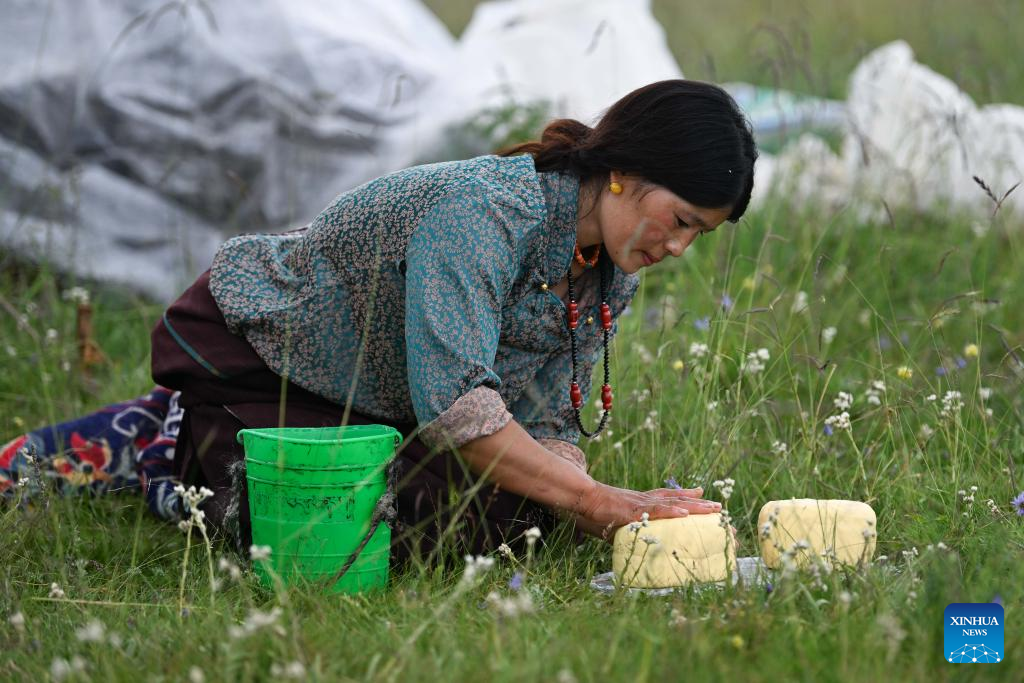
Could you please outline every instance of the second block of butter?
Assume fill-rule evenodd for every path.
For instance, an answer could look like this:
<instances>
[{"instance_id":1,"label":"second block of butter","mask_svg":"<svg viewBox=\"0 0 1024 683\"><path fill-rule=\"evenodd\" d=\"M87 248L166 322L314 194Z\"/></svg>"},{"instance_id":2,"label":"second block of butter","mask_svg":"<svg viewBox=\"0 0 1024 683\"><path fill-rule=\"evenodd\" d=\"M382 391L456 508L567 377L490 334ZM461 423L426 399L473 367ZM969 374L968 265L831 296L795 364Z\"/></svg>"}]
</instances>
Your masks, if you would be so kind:
<instances>
[{"instance_id":1,"label":"second block of butter","mask_svg":"<svg viewBox=\"0 0 1024 683\"><path fill-rule=\"evenodd\" d=\"M613 570L618 580L627 586L641 588L666 588L683 586L692 582L724 581L736 566L736 550L731 531L721 526L721 514L692 515L682 518L649 521L647 526L634 531L628 525L619 529L614 537L613 554Z\"/></svg>"},{"instance_id":2,"label":"second block of butter","mask_svg":"<svg viewBox=\"0 0 1024 683\"><path fill-rule=\"evenodd\" d=\"M864 502L845 500L792 499L767 502L761 509L758 520L762 557L769 568L776 569L782 565L782 554L788 552L797 564L803 564L811 557L820 557L847 565L857 565L861 560L870 561L876 545L876 515L872 508Z\"/></svg>"}]
</instances>

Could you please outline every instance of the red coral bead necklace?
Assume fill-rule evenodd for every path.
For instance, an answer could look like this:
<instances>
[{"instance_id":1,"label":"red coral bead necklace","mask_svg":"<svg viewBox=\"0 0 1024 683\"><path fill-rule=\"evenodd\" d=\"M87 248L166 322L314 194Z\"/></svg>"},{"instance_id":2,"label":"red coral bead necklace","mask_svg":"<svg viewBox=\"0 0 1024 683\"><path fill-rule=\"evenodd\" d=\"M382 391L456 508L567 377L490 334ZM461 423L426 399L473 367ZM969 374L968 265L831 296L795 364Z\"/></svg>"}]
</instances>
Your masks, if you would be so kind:
<instances>
[{"instance_id":1,"label":"red coral bead necklace","mask_svg":"<svg viewBox=\"0 0 1024 683\"><path fill-rule=\"evenodd\" d=\"M608 282L612 271L611 262L606 258L600 270L600 294L601 298L600 311L603 339L604 371L604 381L601 392L603 411L598 427L592 433L586 430L581 422L582 393L578 383L577 364L577 349L576 330L579 319L578 305L576 300L571 265L567 276L569 301L567 316L570 338L572 369L572 379L570 387L570 399L577 425L582 435L592 439L603 431L610 416L613 395L610 383L609 352L608 346L610 333L612 328L612 317L610 307L607 302ZM586 269L595 267L598 263L601 252L601 245L596 246L594 256L590 259L585 259L577 243L574 250L574 260Z\"/></svg>"}]
</instances>

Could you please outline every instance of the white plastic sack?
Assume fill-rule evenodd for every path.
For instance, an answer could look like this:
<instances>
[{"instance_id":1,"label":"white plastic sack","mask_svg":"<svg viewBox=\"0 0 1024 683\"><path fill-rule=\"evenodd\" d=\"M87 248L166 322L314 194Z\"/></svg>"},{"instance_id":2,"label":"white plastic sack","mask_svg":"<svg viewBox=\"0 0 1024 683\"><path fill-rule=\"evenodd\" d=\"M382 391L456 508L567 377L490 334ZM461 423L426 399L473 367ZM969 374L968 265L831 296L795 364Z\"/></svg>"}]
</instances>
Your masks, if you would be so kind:
<instances>
[{"instance_id":1,"label":"white plastic sack","mask_svg":"<svg viewBox=\"0 0 1024 683\"><path fill-rule=\"evenodd\" d=\"M843 146L843 158L863 188L891 202L923 208L947 201L962 207L991 210L994 206L971 176L979 176L999 195L1024 178L1024 108L1008 105L995 105L978 108L951 80L914 61L913 52L907 43L898 40L874 51L861 62L851 76L848 103L850 129ZM1002 210L1024 210L1024 191L1010 196Z\"/></svg>"},{"instance_id":2,"label":"white plastic sack","mask_svg":"<svg viewBox=\"0 0 1024 683\"><path fill-rule=\"evenodd\" d=\"M111 232L153 230L138 235L137 242L144 245L176 233L180 221L192 215L195 228L213 230L216 242L237 231L281 230L307 221L341 191L413 161L414 152L395 142L394 132L420 111L416 103L448 63L455 43L441 23L416 0L367 3L356 0L220 0L216 2L174 3L163 0L59 0L43 3L13 0L0 6L0 136L7 148L28 150L41 163L22 167L0 156L0 186L30 191L44 177L57 186L74 186L76 174L107 178L120 187L110 204L158 202L168 207L123 224L125 212L112 209L105 214L103 197L87 195L114 186L106 181L80 189L93 209L50 221L55 250L71 248L59 241L76 234L76 244L91 244L97 253L124 251L112 242ZM40 225L39 214L13 212L9 205L38 209L16 198L7 200L0 226L0 246L19 249L29 236L17 234L27 225ZM165 298L175 293L185 265L173 271L152 270L142 290ZM78 253L75 272L101 273L108 265L81 262L88 254ZM135 259L146 260L150 253L140 247ZM125 278L132 280L131 264L123 263ZM141 198L128 199L134 184Z\"/></svg>"},{"instance_id":3,"label":"white plastic sack","mask_svg":"<svg viewBox=\"0 0 1024 683\"><path fill-rule=\"evenodd\" d=\"M442 84L431 116L447 123L470 118L482 109L545 102L551 117L570 117L593 124L604 109L635 88L660 80L683 76L669 49L661 26L653 17L649 0L506 0L479 4L458 43L450 73L458 75Z\"/></svg>"},{"instance_id":4,"label":"white plastic sack","mask_svg":"<svg viewBox=\"0 0 1024 683\"><path fill-rule=\"evenodd\" d=\"M907 207L924 210L947 206L983 217L991 214L996 206L973 179L975 175L984 181L999 199L1024 177L1024 108L1011 105L978 106L950 80L915 62L910 47L901 40L874 50L859 64L851 76L847 104L848 119L840 154L833 153L821 139L807 136L784 148L778 156L764 155L756 168L754 205L761 205L769 196L777 195L784 201L819 204L832 208L851 206L862 219L881 219L886 208ZM1004 201L999 211L1024 215L1024 185Z\"/></svg>"}]
</instances>

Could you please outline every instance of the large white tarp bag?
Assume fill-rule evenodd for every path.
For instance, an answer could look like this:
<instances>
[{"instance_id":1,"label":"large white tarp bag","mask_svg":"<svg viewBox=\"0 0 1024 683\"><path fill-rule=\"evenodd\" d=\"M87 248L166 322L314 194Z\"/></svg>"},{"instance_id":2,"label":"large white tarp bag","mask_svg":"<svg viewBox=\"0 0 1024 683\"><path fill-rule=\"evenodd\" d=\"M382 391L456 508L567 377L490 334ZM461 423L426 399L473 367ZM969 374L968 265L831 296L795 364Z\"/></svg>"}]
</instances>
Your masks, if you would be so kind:
<instances>
[{"instance_id":1,"label":"large white tarp bag","mask_svg":"<svg viewBox=\"0 0 1024 683\"><path fill-rule=\"evenodd\" d=\"M448 71L453 77L439 81L432 97L424 100L431 108L416 123L412 137L428 159L487 152L517 125L539 124L553 117L571 117L593 125L606 108L632 90L655 81L683 76L667 45L663 29L652 15L649 0L505 0L479 3L457 45ZM441 149L427 148L440 140Z\"/></svg>"},{"instance_id":2,"label":"large white tarp bag","mask_svg":"<svg viewBox=\"0 0 1024 683\"><path fill-rule=\"evenodd\" d=\"M43 3L11 0L0 7L0 186L6 190L0 208L0 248L69 264L75 272L123 282L166 300L210 261L211 250L224 236L240 231L279 230L305 222L343 190L414 160L414 152L396 143L393 132L421 111L418 100L449 63L454 41L441 23L416 0L369 3L352 0L220 0L216 2L172 3L161 0L61 0Z\"/></svg>"},{"instance_id":3,"label":"large white tarp bag","mask_svg":"<svg viewBox=\"0 0 1024 683\"><path fill-rule=\"evenodd\" d=\"M905 42L897 41L875 50L860 63L851 76L848 100L849 129L841 155L862 188L890 202L922 208L934 207L946 202L968 209L993 209L993 204L972 177L979 177L1000 197L1014 184L1024 179L1024 108L1010 105L978 106L951 80L914 61L913 51ZM1004 210L1024 209L1024 191L1008 197Z\"/></svg>"},{"instance_id":4,"label":"large white tarp bag","mask_svg":"<svg viewBox=\"0 0 1024 683\"><path fill-rule=\"evenodd\" d=\"M807 134L775 155L761 155L755 174L754 206L762 204L773 195L783 202L853 209L861 220L882 220L890 209L942 210L951 209L984 218L992 215L997 205L973 178L982 180L998 201L1006 197L999 210L1024 216L1024 185L1006 196L1013 187L1024 179L1024 107L1002 104L979 107L949 79L914 61L913 53L906 43L898 41L882 46L865 57L851 75L846 105L847 117L840 152L836 155L822 139Z\"/></svg>"}]
</instances>

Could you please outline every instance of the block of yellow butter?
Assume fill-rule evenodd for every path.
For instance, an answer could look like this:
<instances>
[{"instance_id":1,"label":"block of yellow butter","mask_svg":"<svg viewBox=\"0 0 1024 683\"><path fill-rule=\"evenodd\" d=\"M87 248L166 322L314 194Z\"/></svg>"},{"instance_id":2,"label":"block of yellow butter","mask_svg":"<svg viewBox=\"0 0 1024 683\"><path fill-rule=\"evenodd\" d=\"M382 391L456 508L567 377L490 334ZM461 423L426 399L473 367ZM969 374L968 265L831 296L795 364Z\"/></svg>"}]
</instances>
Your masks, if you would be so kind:
<instances>
[{"instance_id":1,"label":"block of yellow butter","mask_svg":"<svg viewBox=\"0 0 1024 683\"><path fill-rule=\"evenodd\" d=\"M758 527L762 557L767 567L777 570L782 564L782 554L787 552L797 564L805 564L812 556L850 566L872 559L876 544L876 514L868 504L859 501L841 500L792 499L767 502L761 509L758 518Z\"/></svg>"},{"instance_id":2,"label":"block of yellow butter","mask_svg":"<svg viewBox=\"0 0 1024 683\"><path fill-rule=\"evenodd\" d=\"M721 526L721 514L695 514L680 518L649 521L646 526L627 525L616 532L613 542L613 571L619 582L627 587L644 588L670 588L683 586L693 582L701 583L726 580L736 567L736 546L730 530Z\"/></svg>"}]
</instances>

